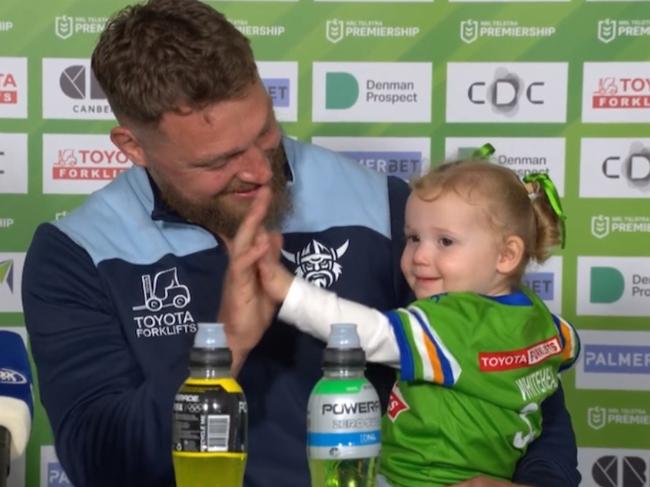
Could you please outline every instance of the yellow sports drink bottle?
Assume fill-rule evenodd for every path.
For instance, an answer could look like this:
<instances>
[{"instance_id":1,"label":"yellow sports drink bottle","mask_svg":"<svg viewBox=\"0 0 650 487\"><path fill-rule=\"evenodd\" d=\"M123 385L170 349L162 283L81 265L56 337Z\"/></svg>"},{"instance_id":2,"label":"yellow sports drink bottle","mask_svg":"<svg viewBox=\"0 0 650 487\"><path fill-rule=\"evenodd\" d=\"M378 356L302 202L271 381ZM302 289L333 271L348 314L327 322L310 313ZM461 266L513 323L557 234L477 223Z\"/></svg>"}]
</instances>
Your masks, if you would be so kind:
<instances>
[{"instance_id":1,"label":"yellow sports drink bottle","mask_svg":"<svg viewBox=\"0 0 650 487\"><path fill-rule=\"evenodd\" d=\"M173 415L173 436L172 453L177 487L242 487L247 453L247 404L242 389L230 373L232 355L227 346L223 325L219 323L200 323L190 355L190 374L175 396Z\"/></svg>"}]
</instances>

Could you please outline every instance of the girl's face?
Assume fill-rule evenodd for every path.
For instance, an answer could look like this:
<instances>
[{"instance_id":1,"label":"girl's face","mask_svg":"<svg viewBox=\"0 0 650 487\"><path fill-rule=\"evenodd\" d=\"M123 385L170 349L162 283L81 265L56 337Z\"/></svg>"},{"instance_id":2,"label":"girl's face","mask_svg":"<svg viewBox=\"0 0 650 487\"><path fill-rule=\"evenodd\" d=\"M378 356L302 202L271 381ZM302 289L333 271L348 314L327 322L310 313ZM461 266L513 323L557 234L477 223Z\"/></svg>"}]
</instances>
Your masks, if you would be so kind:
<instances>
[{"instance_id":1,"label":"girl's face","mask_svg":"<svg viewBox=\"0 0 650 487\"><path fill-rule=\"evenodd\" d=\"M452 190L431 201L424 201L413 193L409 197L406 208L405 223L406 244L401 259L401 269L409 285L419 299L446 292L466 291L495 296L510 293L510 287L506 278L497 268L501 259L502 239L489 224L485 210L470 204Z\"/></svg>"}]
</instances>

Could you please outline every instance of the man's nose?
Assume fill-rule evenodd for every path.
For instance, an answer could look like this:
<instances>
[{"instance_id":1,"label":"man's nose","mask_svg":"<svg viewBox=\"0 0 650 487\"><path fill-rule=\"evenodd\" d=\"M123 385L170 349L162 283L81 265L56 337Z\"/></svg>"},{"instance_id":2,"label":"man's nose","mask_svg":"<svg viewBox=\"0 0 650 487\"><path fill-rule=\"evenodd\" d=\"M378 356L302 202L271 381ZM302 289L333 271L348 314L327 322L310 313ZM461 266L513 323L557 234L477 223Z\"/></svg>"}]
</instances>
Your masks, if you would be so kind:
<instances>
[{"instance_id":1,"label":"man's nose","mask_svg":"<svg viewBox=\"0 0 650 487\"><path fill-rule=\"evenodd\" d=\"M240 166L238 169L238 176L240 180L247 182L258 184L265 184L269 182L272 176L272 166L268 154L263 150L255 146L251 146L240 158L238 162Z\"/></svg>"}]
</instances>

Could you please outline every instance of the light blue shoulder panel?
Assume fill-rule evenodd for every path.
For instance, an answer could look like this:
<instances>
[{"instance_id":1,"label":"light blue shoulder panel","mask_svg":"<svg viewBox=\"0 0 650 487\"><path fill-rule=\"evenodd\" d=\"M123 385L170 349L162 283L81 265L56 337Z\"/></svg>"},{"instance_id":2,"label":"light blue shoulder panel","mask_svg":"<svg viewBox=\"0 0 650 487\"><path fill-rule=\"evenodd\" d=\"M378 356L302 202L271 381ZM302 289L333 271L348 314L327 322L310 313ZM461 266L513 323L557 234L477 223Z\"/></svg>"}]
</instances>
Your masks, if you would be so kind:
<instances>
[{"instance_id":1,"label":"light blue shoulder panel","mask_svg":"<svg viewBox=\"0 0 650 487\"><path fill-rule=\"evenodd\" d=\"M109 185L91 195L82 206L64 218L53 223L76 243L87 251L96 265L105 260L116 258L136 264L149 264L157 261L165 255L170 254L182 256L215 247L217 243L215 238L207 231L200 227L194 225L151 220L153 194L145 170L139 167L133 167L119 176Z\"/></svg>"},{"instance_id":2,"label":"light blue shoulder panel","mask_svg":"<svg viewBox=\"0 0 650 487\"><path fill-rule=\"evenodd\" d=\"M285 137L284 143L288 159L294 175L294 181L291 187L293 194L293 213L283 226L283 233L306 232L318 232L332 227L361 226L369 228L389 238L391 234L387 182L385 176L368 169L340 154L318 146L303 144Z\"/></svg>"}]
</instances>

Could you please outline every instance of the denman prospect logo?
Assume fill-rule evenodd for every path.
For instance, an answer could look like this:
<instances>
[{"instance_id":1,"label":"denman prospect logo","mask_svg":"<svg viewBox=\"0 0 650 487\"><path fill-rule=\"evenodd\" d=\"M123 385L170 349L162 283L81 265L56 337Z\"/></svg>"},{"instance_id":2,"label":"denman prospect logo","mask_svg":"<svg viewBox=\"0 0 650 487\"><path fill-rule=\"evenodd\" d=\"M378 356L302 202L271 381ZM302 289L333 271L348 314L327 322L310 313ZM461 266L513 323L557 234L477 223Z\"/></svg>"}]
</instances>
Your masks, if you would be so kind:
<instances>
[{"instance_id":1,"label":"denman prospect logo","mask_svg":"<svg viewBox=\"0 0 650 487\"><path fill-rule=\"evenodd\" d=\"M629 316L639 316L647 318L650 307L650 257L643 256L631 257L600 256L596 257L588 257L578 256L577 261L578 265L576 278L577 302L577 315Z\"/></svg>"},{"instance_id":2,"label":"denman prospect logo","mask_svg":"<svg viewBox=\"0 0 650 487\"><path fill-rule=\"evenodd\" d=\"M341 72L330 72L326 74L326 109L348 109L355 105L359 96L359 86L355 77L349 73Z\"/></svg>"},{"instance_id":3,"label":"denman prospect logo","mask_svg":"<svg viewBox=\"0 0 650 487\"><path fill-rule=\"evenodd\" d=\"M625 288L625 284L623 274L615 268L609 267L591 267L591 290L590 299L592 303L612 303L618 301L623 295Z\"/></svg>"},{"instance_id":4,"label":"denman prospect logo","mask_svg":"<svg viewBox=\"0 0 650 487\"><path fill-rule=\"evenodd\" d=\"M431 87L432 65L428 63L397 62L393 63L328 63L314 62L313 67L313 82L312 119L318 122L431 122Z\"/></svg>"}]
</instances>

